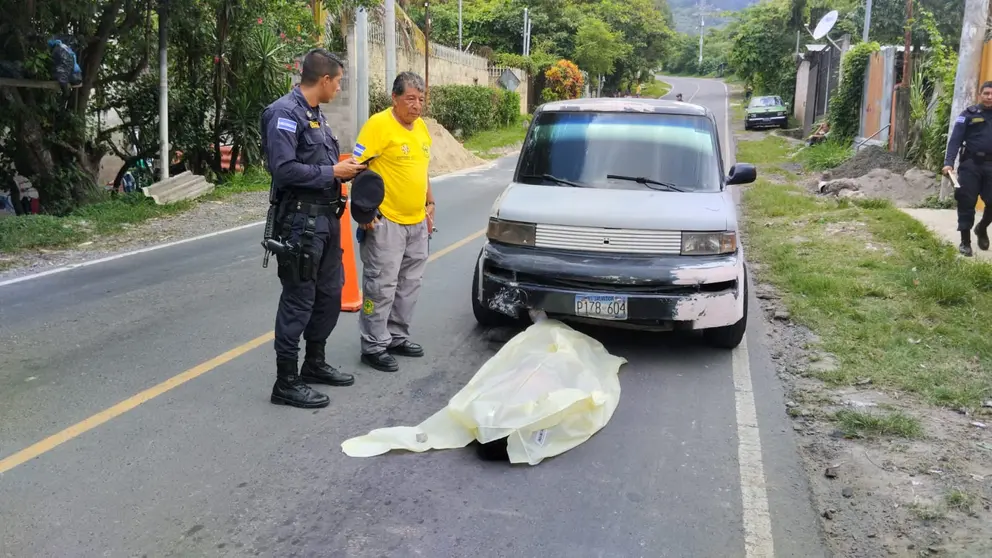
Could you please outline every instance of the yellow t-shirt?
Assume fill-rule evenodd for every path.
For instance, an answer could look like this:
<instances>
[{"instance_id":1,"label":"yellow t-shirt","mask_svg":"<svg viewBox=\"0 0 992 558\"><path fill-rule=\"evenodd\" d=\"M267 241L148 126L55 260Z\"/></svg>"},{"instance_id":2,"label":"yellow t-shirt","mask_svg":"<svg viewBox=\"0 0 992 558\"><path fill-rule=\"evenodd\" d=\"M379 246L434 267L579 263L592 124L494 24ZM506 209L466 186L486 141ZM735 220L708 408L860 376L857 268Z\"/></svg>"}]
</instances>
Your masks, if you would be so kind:
<instances>
[{"instance_id":1,"label":"yellow t-shirt","mask_svg":"<svg viewBox=\"0 0 992 558\"><path fill-rule=\"evenodd\" d=\"M360 163L376 156L369 164L369 168L381 176L384 183L385 196L379 210L384 217L399 224L410 225L422 222L426 217L425 209L428 184L428 172L432 139L424 121L420 117L415 121L412 130L408 130L392 115L392 107L371 116L360 131L353 153L354 158Z\"/></svg>"}]
</instances>

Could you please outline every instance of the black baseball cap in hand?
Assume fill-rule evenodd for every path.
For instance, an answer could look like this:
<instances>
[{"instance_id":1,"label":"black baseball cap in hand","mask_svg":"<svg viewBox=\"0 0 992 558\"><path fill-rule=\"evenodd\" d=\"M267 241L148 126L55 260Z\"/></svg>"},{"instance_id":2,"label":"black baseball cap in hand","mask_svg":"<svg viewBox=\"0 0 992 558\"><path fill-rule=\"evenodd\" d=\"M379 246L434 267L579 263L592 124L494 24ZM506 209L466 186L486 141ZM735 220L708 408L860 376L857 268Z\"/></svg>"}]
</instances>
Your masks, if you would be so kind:
<instances>
[{"instance_id":1,"label":"black baseball cap in hand","mask_svg":"<svg viewBox=\"0 0 992 558\"><path fill-rule=\"evenodd\" d=\"M373 171L366 169L353 178L350 193L351 214L354 221L361 225L371 223L377 216L379 207L384 198L384 184L380 175Z\"/></svg>"}]
</instances>

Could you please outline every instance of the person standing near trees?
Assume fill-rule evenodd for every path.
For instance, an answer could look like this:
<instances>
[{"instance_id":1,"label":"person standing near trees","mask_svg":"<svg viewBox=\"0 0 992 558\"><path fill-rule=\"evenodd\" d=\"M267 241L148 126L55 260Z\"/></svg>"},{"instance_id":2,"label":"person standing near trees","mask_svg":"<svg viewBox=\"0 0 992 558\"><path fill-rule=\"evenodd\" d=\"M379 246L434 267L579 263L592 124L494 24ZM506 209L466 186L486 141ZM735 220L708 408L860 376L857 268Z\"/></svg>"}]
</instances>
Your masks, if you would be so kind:
<instances>
[{"instance_id":1,"label":"person standing near trees","mask_svg":"<svg viewBox=\"0 0 992 558\"><path fill-rule=\"evenodd\" d=\"M308 383L346 386L354 384L354 377L327 364L325 354L326 343L340 316L343 278L340 219L344 212L344 202L341 197L341 181L350 179L366 168L350 158L339 162L339 145L319 107L335 98L339 91L343 72L343 61L324 49L313 49L303 59L300 85L267 107L261 115L261 142L278 202L275 227L284 243L296 247L276 255L282 290L276 318L274 343L277 365L277 378L272 390L271 402L303 408L322 408L329 404L328 396L311 389ZM303 367L297 371L300 335L307 341Z\"/></svg>"},{"instance_id":2,"label":"person standing near trees","mask_svg":"<svg viewBox=\"0 0 992 558\"><path fill-rule=\"evenodd\" d=\"M428 175L432 138L421 116L425 101L426 85L420 76L412 72L401 72L393 81L391 96L393 106L371 116L359 133L353 154L357 161L368 161L369 169L380 175L384 184L384 197L379 209L379 217L365 225L361 225L360 258L363 264L363 306L359 318L361 342L361 362L379 371L396 372L400 367L393 355L420 357L424 355L424 347L410 340L410 327L428 257L428 241L433 222L435 204Z\"/></svg>"},{"instance_id":3,"label":"person standing near trees","mask_svg":"<svg viewBox=\"0 0 992 558\"><path fill-rule=\"evenodd\" d=\"M957 202L958 227L961 237L959 252L966 257L972 257L971 228L975 218L977 201L980 196L985 205L983 216L974 229L980 250L988 250L990 242L987 230L992 221L992 130L992 80L982 84L980 91L980 103L968 107L957 117L948 142L942 173L948 175L953 169L954 158L960 153L958 172L959 188L955 188L955 198Z\"/></svg>"}]
</instances>

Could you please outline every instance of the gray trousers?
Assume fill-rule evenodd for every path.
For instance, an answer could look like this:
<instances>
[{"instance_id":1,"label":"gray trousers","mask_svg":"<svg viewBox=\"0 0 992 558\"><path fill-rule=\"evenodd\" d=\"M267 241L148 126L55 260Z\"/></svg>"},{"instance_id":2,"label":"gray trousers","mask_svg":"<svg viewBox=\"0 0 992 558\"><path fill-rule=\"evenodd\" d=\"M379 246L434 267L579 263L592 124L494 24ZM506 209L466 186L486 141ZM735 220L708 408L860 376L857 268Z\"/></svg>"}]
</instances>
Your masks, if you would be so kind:
<instances>
[{"instance_id":1,"label":"gray trousers","mask_svg":"<svg viewBox=\"0 0 992 558\"><path fill-rule=\"evenodd\" d=\"M363 354L375 354L402 343L409 339L410 324L418 297L428 257L428 238L427 221L412 225L402 225L381 217L373 230L367 231L359 247L360 257L363 264L363 306L359 316L359 326L361 337L361 350Z\"/></svg>"}]
</instances>

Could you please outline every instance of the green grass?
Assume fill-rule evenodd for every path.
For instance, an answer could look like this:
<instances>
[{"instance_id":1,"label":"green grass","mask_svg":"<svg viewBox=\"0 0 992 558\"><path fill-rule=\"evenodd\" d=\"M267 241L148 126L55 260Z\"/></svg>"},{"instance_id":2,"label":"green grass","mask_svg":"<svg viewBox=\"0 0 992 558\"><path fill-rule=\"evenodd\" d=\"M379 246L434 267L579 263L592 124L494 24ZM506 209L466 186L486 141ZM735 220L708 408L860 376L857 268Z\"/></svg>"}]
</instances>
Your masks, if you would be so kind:
<instances>
[{"instance_id":1,"label":"green grass","mask_svg":"<svg viewBox=\"0 0 992 558\"><path fill-rule=\"evenodd\" d=\"M501 154L492 152L498 149L509 146L514 146L522 143L530 120L530 116L524 116L518 122L505 127L491 130L482 131L466 139L463 146L483 158L492 159L501 156Z\"/></svg>"},{"instance_id":2,"label":"green grass","mask_svg":"<svg viewBox=\"0 0 992 558\"><path fill-rule=\"evenodd\" d=\"M672 87L671 85L663 81L655 79L652 83L646 85L641 88L641 96L648 98L659 98L667 94L671 91Z\"/></svg>"},{"instance_id":3,"label":"green grass","mask_svg":"<svg viewBox=\"0 0 992 558\"><path fill-rule=\"evenodd\" d=\"M914 417L897 412L886 414L880 414L849 410L843 410L836 413L835 418L838 422L843 433L848 437L866 438L879 436L909 438L920 438L923 433L920 421Z\"/></svg>"},{"instance_id":4,"label":"green grass","mask_svg":"<svg viewBox=\"0 0 992 558\"><path fill-rule=\"evenodd\" d=\"M805 169L812 171L822 171L837 167L849 159L854 155L853 149L849 146L830 141L825 142L803 149L797 154L796 159L803 165Z\"/></svg>"},{"instance_id":5,"label":"green grass","mask_svg":"<svg viewBox=\"0 0 992 558\"><path fill-rule=\"evenodd\" d=\"M968 493L958 489L953 489L945 495L945 503L948 508L965 513L970 513L976 503L976 497Z\"/></svg>"},{"instance_id":6,"label":"green grass","mask_svg":"<svg viewBox=\"0 0 992 558\"><path fill-rule=\"evenodd\" d=\"M871 378L874 385L914 393L930 403L951 407L977 407L992 394L992 343L988 343L988 316L992 314L992 264L960 258L953 247L938 238L922 224L883 199L850 199L816 196L792 184L773 184L761 179L743 192L744 222L752 258L763 265L761 279L778 287L793 319L818 334L823 349L836 355L840 366L836 370L816 373L819 378L833 385L852 385L862 378ZM772 167L785 161L789 151L784 139L768 137L760 141L738 141L738 160Z\"/></svg>"},{"instance_id":7,"label":"green grass","mask_svg":"<svg viewBox=\"0 0 992 558\"><path fill-rule=\"evenodd\" d=\"M753 257L765 265L763 278L779 288L794 320L807 326L819 335L824 349L836 355L841 367L818 376L834 385L849 385L866 376L881 387L892 387L915 393L932 403L954 407L978 405L992 393L992 344L988 343L988 315L992 314L992 265L960 259L952 247L940 241L920 223L882 199L854 200L816 197L792 185L775 185L760 181L744 192L745 224Z\"/></svg>"},{"instance_id":8,"label":"green grass","mask_svg":"<svg viewBox=\"0 0 992 558\"><path fill-rule=\"evenodd\" d=\"M760 140L738 140L737 145L737 160L756 165L778 165L787 161L794 149L788 140L779 136L769 134Z\"/></svg>"},{"instance_id":9,"label":"green grass","mask_svg":"<svg viewBox=\"0 0 992 558\"><path fill-rule=\"evenodd\" d=\"M52 250L75 246L99 236L115 234L129 225L135 225L152 218L174 215L192 209L199 201L190 200L159 206L138 191L81 207L66 216L34 215L0 218L0 254L11 255L30 250L45 249ZM220 199L238 193L268 189L268 175L262 171L250 169L245 173L234 176L231 180L217 187L214 192L202 199ZM0 262L0 269L13 265L11 261Z\"/></svg>"}]
</instances>

